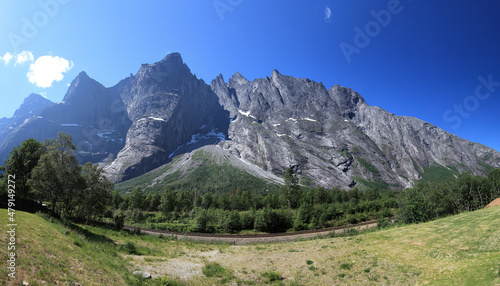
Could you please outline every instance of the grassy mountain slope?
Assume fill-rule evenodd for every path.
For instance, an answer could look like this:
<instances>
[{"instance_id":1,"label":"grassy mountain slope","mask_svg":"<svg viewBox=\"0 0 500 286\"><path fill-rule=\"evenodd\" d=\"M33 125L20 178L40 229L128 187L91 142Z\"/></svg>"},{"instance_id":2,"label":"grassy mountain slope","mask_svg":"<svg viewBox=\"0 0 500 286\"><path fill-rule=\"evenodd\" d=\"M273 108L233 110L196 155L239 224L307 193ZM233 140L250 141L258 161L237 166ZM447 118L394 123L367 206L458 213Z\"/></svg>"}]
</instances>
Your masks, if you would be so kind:
<instances>
[{"instance_id":1,"label":"grassy mountain slope","mask_svg":"<svg viewBox=\"0 0 500 286\"><path fill-rule=\"evenodd\" d=\"M278 189L278 185L282 182L282 179L268 172L262 170L237 158L221 148L213 145L208 145L188 153L183 154L176 157L171 162L141 176L125 181L115 185L115 189L123 193L131 191L136 188L139 187L147 192L154 192L161 191L167 188L174 190L192 190L196 188L201 192L210 191L214 192L218 191L222 191L226 192L235 189L240 188L247 191L258 192L273 191Z\"/></svg>"},{"instance_id":2,"label":"grassy mountain slope","mask_svg":"<svg viewBox=\"0 0 500 286\"><path fill-rule=\"evenodd\" d=\"M65 226L58 222L52 222L37 215L21 212L16 213L18 224L18 251L17 282L27 281L32 285L40 285L44 280L50 284L68 285L73 282L85 285L125 285L124 280L130 279L130 272L139 269L147 269L154 277L169 276L180 276L191 285L215 285L225 281L232 281L242 285L263 285L273 276L271 271L278 271L283 280L277 282L286 285L411 285L419 284L440 285L500 285L500 206L485 209L446 218L427 223L394 228L350 237L341 237L285 243L241 246L202 244L141 235L134 235L109 229L87 226ZM2 259L6 261L6 222L3 218L0 238ZM207 277L203 270L206 265L217 265L221 265L216 267L223 277ZM136 247L135 252L123 252L119 246L132 242ZM0 217L7 218L6 209L0 209ZM6 278L6 267L1 267L0 274Z\"/></svg>"},{"instance_id":3,"label":"grassy mountain slope","mask_svg":"<svg viewBox=\"0 0 500 286\"><path fill-rule=\"evenodd\" d=\"M27 281L32 285L42 285L44 281L52 285L72 285L84 282L88 285L126 285L123 278L126 272L123 261L116 258L112 241L104 237L87 233L87 237L78 233L76 229L73 230L58 223L53 223L41 216L20 211L15 213L17 222L16 235L16 248L17 260L15 280L9 280L10 285L22 285L22 281ZM0 234L0 254L4 266L7 259L7 236L6 227L8 215L6 209L0 209L0 215L2 223L2 230ZM0 272L1 279L7 281L7 267L1 267Z\"/></svg>"},{"instance_id":4,"label":"grassy mountain slope","mask_svg":"<svg viewBox=\"0 0 500 286\"><path fill-rule=\"evenodd\" d=\"M369 234L360 242L366 245L366 249L371 252L378 253L378 257L414 267L421 272L419 283L424 284L429 283L433 285L500 285L500 206L485 209L453 216L422 224L412 225Z\"/></svg>"}]
</instances>

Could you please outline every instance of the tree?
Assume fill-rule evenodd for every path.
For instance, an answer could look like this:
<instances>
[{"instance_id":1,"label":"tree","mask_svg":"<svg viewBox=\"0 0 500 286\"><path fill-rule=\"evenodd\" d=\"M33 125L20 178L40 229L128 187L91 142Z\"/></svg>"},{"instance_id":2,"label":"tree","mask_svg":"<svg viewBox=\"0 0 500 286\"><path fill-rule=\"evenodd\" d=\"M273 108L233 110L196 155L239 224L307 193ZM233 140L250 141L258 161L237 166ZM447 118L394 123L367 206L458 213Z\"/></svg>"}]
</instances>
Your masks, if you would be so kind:
<instances>
[{"instance_id":1,"label":"tree","mask_svg":"<svg viewBox=\"0 0 500 286\"><path fill-rule=\"evenodd\" d=\"M123 198L122 197L118 192L119 191L114 190L111 194L111 201L112 207L113 209L117 209L120 208L120 204L123 202Z\"/></svg>"},{"instance_id":2,"label":"tree","mask_svg":"<svg viewBox=\"0 0 500 286\"><path fill-rule=\"evenodd\" d=\"M213 202L214 201L213 196L211 192L207 192L202 196L202 200L201 207L205 209L211 208L209 207L212 206Z\"/></svg>"},{"instance_id":3,"label":"tree","mask_svg":"<svg viewBox=\"0 0 500 286\"><path fill-rule=\"evenodd\" d=\"M143 209L144 196L139 186L137 188L133 190L131 195L130 198L131 199L130 203L131 203L130 207L133 209Z\"/></svg>"},{"instance_id":4,"label":"tree","mask_svg":"<svg viewBox=\"0 0 500 286\"><path fill-rule=\"evenodd\" d=\"M284 203L276 194L270 193L266 195L263 200L264 205L272 209L278 209L280 206L281 208L282 203Z\"/></svg>"},{"instance_id":5,"label":"tree","mask_svg":"<svg viewBox=\"0 0 500 286\"><path fill-rule=\"evenodd\" d=\"M431 219L429 207L427 202L425 198L425 193L426 191L422 184L418 184L413 188L407 189L404 193L400 199L400 203L399 216L402 221L406 223L412 223L425 222Z\"/></svg>"},{"instance_id":6,"label":"tree","mask_svg":"<svg viewBox=\"0 0 500 286\"><path fill-rule=\"evenodd\" d=\"M67 216L71 215L80 197L80 191L86 186L80 174L81 169L76 158L73 153L75 149L70 135L60 132L57 139L47 140L45 143L46 152L41 156L37 166L33 169L31 177L27 182L32 186L35 198L41 200L47 200L51 202L53 212L58 208L58 212L63 216Z\"/></svg>"},{"instance_id":7,"label":"tree","mask_svg":"<svg viewBox=\"0 0 500 286\"><path fill-rule=\"evenodd\" d=\"M489 172L488 177L492 187L492 192L491 196L490 201L496 198L499 198L500 196L500 169L494 169Z\"/></svg>"},{"instance_id":8,"label":"tree","mask_svg":"<svg viewBox=\"0 0 500 286\"><path fill-rule=\"evenodd\" d=\"M282 209L278 210L274 210L269 208L265 208L258 212L256 216L255 221L254 228L260 231L269 232L279 232L286 231L290 227L291 223L291 218L290 211Z\"/></svg>"},{"instance_id":9,"label":"tree","mask_svg":"<svg viewBox=\"0 0 500 286\"><path fill-rule=\"evenodd\" d=\"M281 187L281 191L288 204L288 208L297 208L301 197L302 197L303 193L301 186L299 185L299 181L297 177L293 172L292 168L287 168L284 176L285 186Z\"/></svg>"},{"instance_id":10,"label":"tree","mask_svg":"<svg viewBox=\"0 0 500 286\"><path fill-rule=\"evenodd\" d=\"M151 195L150 194L149 205L149 210L152 211L158 211L158 208L161 202L161 197L159 193L157 192Z\"/></svg>"},{"instance_id":11,"label":"tree","mask_svg":"<svg viewBox=\"0 0 500 286\"><path fill-rule=\"evenodd\" d=\"M200 208L196 208L197 213L194 222L194 226L193 231L195 232L199 232L204 233L202 232L207 232L207 227L209 219L207 214L207 210Z\"/></svg>"},{"instance_id":12,"label":"tree","mask_svg":"<svg viewBox=\"0 0 500 286\"><path fill-rule=\"evenodd\" d=\"M222 226L222 230L225 232L231 233L235 233L241 230L241 220L238 211L234 210L233 210L228 213L228 215L223 219Z\"/></svg>"},{"instance_id":13,"label":"tree","mask_svg":"<svg viewBox=\"0 0 500 286\"><path fill-rule=\"evenodd\" d=\"M252 229L254 228L256 212L255 213L255 209L252 209L252 210L244 212L240 214L241 221L241 225L242 229Z\"/></svg>"},{"instance_id":14,"label":"tree","mask_svg":"<svg viewBox=\"0 0 500 286\"><path fill-rule=\"evenodd\" d=\"M87 223L91 217L99 217L103 215L108 202L111 198L110 192L111 192L114 186L104 175L104 170L96 165L89 162L84 165L82 169L82 176L85 184L85 188L82 193L80 205L80 214L86 219Z\"/></svg>"},{"instance_id":15,"label":"tree","mask_svg":"<svg viewBox=\"0 0 500 286\"><path fill-rule=\"evenodd\" d=\"M173 191L166 189L162 195L160 204L159 209L160 211L166 215L171 212L175 210L176 199L176 195Z\"/></svg>"},{"instance_id":16,"label":"tree","mask_svg":"<svg viewBox=\"0 0 500 286\"><path fill-rule=\"evenodd\" d=\"M117 229L122 229L124 225L125 216L122 210L115 210L113 214L113 221Z\"/></svg>"},{"instance_id":17,"label":"tree","mask_svg":"<svg viewBox=\"0 0 500 286\"><path fill-rule=\"evenodd\" d=\"M6 177L5 172L5 166L0 166L0 197L6 196L8 192L8 184L7 180L3 179Z\"/></svg>"},{"instance_id":18,"label":"tree","mask_svg":"<svg viewBox=\"0 0 500 286\"><path fill-rule=\"evenodd\" d=\"M228 197L229 195L230 206L228 207L232 210L242 210L244 206L244 205L241 200L241 191L242 190L238 189L234 191L232 190L230 191Z\"/></svg>"},{"instance_id":19,"label":"tree","mask_svg":"<svg viewBox=\"0 0 500 286\"><path fill-rule=\"evenodd\" d=\"M177 211L182 212L182 211L187 212L191 211L193 209L194 197L194 192L190 191L179 191L177 194L177 199L175 204L176 204Z\"/></svg>"},{"instance_id":20,"label":"tree","mask_svg":"<svg viewBox=\"0 0 500 286\"><path fill-rule=\"evenodd\" d=\"M16 196L20 198L29 199L33 199L34 197L31 186L28 184L28 180L31 176L33 170L37 165L41 157L45 150L44 145L40 142L32 138L23 141L22 144L15 148L10 152L10 156L5 163L5 174L12 174L16 176ZM2 179L6 180L8 176L6 176ZM6 182L4 185L7 186Z\"/></svg>"},{"instance_id":21,"label":"tree","mask_svg":"<svg viewBox=\"0 0 500 286\"><path fill-rule=\"evenodd\" d=\"M293 225L294 230L298 231L307 229L308 227L309 222L312 220L313 216L313 208L311 204L307 203L305 203L300 206L297 212Z\"/></svg>"}]
</instances>

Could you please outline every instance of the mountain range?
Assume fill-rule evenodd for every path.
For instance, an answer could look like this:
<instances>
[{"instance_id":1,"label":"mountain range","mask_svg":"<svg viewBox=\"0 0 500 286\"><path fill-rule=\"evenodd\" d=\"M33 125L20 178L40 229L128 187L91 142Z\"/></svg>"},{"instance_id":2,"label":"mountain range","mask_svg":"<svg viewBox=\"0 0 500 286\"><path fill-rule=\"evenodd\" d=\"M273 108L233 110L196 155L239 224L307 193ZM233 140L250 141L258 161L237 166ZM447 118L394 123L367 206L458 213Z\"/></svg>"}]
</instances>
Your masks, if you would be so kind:
<instances>
[{"instance_id":1,"label":"mountain range","mask_svg":"<svg viewBox=\"0 0 500 286\"><path fill-rule=\"evenodd\" d=\"M360 94L349 88L336 85L327 89L321 82L283 75L275 69L269 77L249 81L238 72L226 81L221 74L209 84L193 75L178 53L171 53L155 64L143 64L135 75L131 75L111 87L105 87L82 71L72 82L62 102L55 104L39 95L31 94L11 118L0 118L0 158L5 161L11 149L27 138L34 138L41 141L56 137L59 130L71 134L76 147L76 154L81 164L89 161L104 166L107 175L113 182L121 182L153 172L157 181L162 177L158 170L191 172L201 165L190 162L200 152L209 152L212 162L229 165L262 180L279 183L286 169L290 167L297 173L303 185L345 188L363 185L369 187L396 188L409 187L433 170L452 175L460 173L485 174L492 168L500 168L500 153L489 147L460 138L433 125L413 117L397 116L379 107L368 105ZM189 168L178 162L188 162Z\"/></svg>"}]
</instances>

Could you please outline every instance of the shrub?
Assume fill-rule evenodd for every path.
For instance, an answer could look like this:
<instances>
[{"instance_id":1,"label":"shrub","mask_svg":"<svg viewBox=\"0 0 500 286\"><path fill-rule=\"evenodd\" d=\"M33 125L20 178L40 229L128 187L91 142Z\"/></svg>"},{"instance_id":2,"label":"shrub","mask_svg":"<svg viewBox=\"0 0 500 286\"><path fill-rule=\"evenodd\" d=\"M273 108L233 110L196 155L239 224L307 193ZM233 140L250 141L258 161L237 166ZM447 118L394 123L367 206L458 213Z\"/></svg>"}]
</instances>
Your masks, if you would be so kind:
<instances>
[{"instance_id":1,"label":"shrub","mask_svg":"<svg viewBox=\"0 0 500 286\"><path fill-rule=\"evenodd\" d=\"M381 217L380 217L377 222L377 228L380 229L387 227L390 223L389 224L389 219Z\"/></svg>"},{"instance_id":2,"label":"shrub","mask_svg":"<svg viewBox=\"0 0 500 286\"><path fill-rule=\"evenodd\" d=\"M270 271L262 273L262 276L268 279L268 282L273 282L277 281L282 280L282 278L280 272L276 271Z\"/></svg>"},{"instance_id":3,"label":"shrub","mask_svg":"<svg viewBox=\"0 0 500 286\"><path fill-rule=\"evenodd\" d=\"M359 222L358 216L354 214L348 214L346 217L346 218L350 225L351 224L355 224Z\"/></svg>"},{"instance_id":4,"label":"shrub","mask_svg":"<svg viewBox=\"0 0 500 286\"><path fill-rule=\"evenodd\" d=\"M346 270L350 270L352 267L352 263L343 263L340 265L340 269Z\"/></svg>"},{"instance_id":5,"label":"shrub","mask_svg":"<svg viewBox=\"0 0 500 286\"><path fill-rule=\"evenodd\" d=\"M181 232L186 233L184 232L189 232L191 227L189 224L181 223L154 223L150 225L152 228L161 230L177 232Z\"/></svg>"},{"instance_id":6,"label":"shrub","mask_svg":"<svg viewBox=\"0 0 500 286\"><path fill-rule=\"evenodd\" d=\"M112 218L113 216L113 211L110 209L106 209L104 213L104 217L108 218Z\"/></svg>"},{"instance_id":7,"label":"shrub","mask_svg":"<svg viewBox=\"0 0 500 286\"><path fill-rule=\"evenodd\" d=\"M126 243L127 244L123 245L123 249L129 254L133 254L135 255L139 254L134 243L130 242L126 242Z\"/></svg>"},{"instance_id":8,"label":"shrub","mask_svg":"<svg viewBox=\"0 0 500 286\"><path fill-rule=\"evenodd\" d=\"M134 227L132 231L132 233L136 235L140 235L141 233L141 229L138 227Z\"/></svg>"},{"instance_id":9,"label":"shrub","mask_svg":"<svg viewBox=\"0 0 500 286\"><path fill-rule=\"evenodd\" d=\"M291 215L289 211L281 209L279 210L273 210L269 208L265 208L258 212L256 216L255 221L254 228L260 231L269 232L282 232L287 230L291 225Z\"/></svg>"},{"instance_id":10,"label":"shrub","mask_svg":"<svg viewBox=\"0 0 500 286\"><path fill-rule=\"evenodd\" d=\"M209 277L213 277L228 278L232 276L232 274L230 270L225 268L219 264L214 262L210 262L212 263L207 263L204 267L202 271L205 276Z\"/></svg>"},{"instance_id":11,"label":"shrub","mask_svg":"<svg viewBox=\"0 0 500 286\"><path fill-rule=\"evenodd\" d=\"M158 279L159 285L166 286L182 286L186 285L183 281L178 278L169 278L165 276Z\"/></svg>"},{"instance_id":12,"label":"shrub","mask_svg":"<svg viewBox=\"0 0 500 286\"><path fill-rule=\"evenodd\" d=\"M117 229L122 229L124 225L124 221L125 217L122 211L120 210L118 210L113 213L113 221Z\"/></svg>"},{"instance_id":13,"label":"shrub","mask_svg":"<svg viewBox=\"0 0 500 286\"><path fill-rule=\"evenodd\" d=\"M147 223L161 223L167 221L168 218L163 214L161 213L157 213L153 215L147 217L146 222Z\"/></svg>"},{"instance_id":14,"label":"shrub","mask_svg":"<svg viewBox=\"0 0 500 286\"><path fill-rule=\"evenodd\" d=\"M144 221L144 215L142 211L140 209L134 208L134 209L126 211L126 215L127 219L133 222L139 223Z\"/></svg>"},{"instance_id":15,"label":"shrub","mask_svg":"<svg viewBox=\"0 0 500 286\"><path fill-rule=\"evenodd\" d=\"M312 205L311 205L307 203L301 205L298 210L293 223L293 228L295 231L299 231L303 230L308 229L308 225L312 218L313 210Z\"/></svg>"},{"instance_id":16,"label":"shrub","mask_svg":"<svg viewBox=\"0 0 500 286\"><path fill-rule=\"evenodd\" d=\"M241 220L241 225L242 229L252 229L254 228L255 220L255 213L251 212L244 212L240 214Z\"/></svg>"},{"instance_id":17,"label":"shrub","mask_svg":"<svg viewBox=\"0 0 500 286\"><path fill-rule=\"evenodd\" d=\"M196 232L206 232L207 230L207 226L208 220L207 211L201 208L195 218L194 223L193 231Z\"/></svg>"},{"instance_id":18,"label":"shrub","mask_svg":"<svg viewBox=\"0 0 500 286\"><path fill-rule=\"evenodd\" d=\"M222 230L225 232L231 233L235 233L241 230L241 224L240 217L239 213L235 210L233 210L226 216L222 222Z\"/></svg>"},{"instance_id":19,"label":"shrub","mask_svg":"<svg viewBox=\"0 0 500 286\"><path fill-rule=\"evenodd\" d=\"M390 209L386 208L382 209L377 212L377 216L380 217L391 217L392 215L392 211Z\"/></svg>"}]
</instances>

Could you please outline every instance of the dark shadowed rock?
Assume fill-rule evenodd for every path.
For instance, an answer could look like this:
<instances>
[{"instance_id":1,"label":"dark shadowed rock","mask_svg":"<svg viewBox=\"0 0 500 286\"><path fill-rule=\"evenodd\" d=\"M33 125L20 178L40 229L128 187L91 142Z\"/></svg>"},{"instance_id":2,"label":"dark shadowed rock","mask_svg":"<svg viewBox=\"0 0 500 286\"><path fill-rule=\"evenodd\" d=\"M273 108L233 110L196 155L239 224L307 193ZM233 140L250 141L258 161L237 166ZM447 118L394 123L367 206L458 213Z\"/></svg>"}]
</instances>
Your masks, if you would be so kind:
<instances>
[{"instance_id":1,"label":"dark shadowed rock","mask_svg":"<svg viewBox=\"0 0 500 286\"><path fill-rule=\"evenodd\" d=\"M217 130L227 135L229 120L229 113L220 106L217 97L207 84L194 76L183 62L179 53L170 54L161 61L154 64L143 64L135 76L127 78L114 87L115 92L120 95L124 102L132 123L127 135L125 147L120 151L116 160L105 168L110 177L115 181L122 181L145 173L169 161L172 155L180 146L189 142L194 134Z\"/></svg>"}]
</instances>

